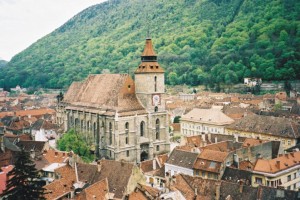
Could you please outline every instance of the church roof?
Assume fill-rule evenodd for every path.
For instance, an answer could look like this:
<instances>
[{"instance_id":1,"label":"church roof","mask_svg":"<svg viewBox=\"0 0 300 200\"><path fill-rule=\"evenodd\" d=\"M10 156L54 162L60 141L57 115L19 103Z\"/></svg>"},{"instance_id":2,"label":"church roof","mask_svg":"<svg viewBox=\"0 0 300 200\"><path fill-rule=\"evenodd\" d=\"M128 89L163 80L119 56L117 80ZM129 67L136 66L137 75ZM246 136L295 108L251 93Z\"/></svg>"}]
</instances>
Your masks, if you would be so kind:
<instances>
[{"instance_id":1,"label":"church roof","mask_svg":"<svg viewBox=\"0 0 300 200\"><path fill-rule=\"evenodd\" d=\"M126 115L139 114L146 113L146 111L143 107L139 102L135 94L135 87L134 82L131 77L127 74L99 74L97 75L90 75L85 81L81 82L74 82L70 87L66 93L63 101L69 104L66 109L82 109L86 111L100 112L103 114L114 115L116 110L119 113L126 113Z\"/></svg>"}]
</instances>

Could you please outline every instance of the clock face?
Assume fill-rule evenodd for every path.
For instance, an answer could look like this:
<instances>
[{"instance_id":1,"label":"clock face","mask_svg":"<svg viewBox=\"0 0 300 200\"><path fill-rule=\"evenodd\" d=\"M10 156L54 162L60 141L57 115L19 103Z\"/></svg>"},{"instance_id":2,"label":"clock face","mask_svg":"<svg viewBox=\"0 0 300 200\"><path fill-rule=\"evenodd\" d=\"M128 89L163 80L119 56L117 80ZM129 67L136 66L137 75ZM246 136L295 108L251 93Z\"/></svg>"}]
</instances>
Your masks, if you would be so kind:
<instances>
[{"instance_id":1,"label":"clock face","mask_svg":"<svg viewBox=\"0 0 300 200\"><path fill-rule=\"evenodd\" d=\"M153 103L154 106L155 104L155 106L159 104L160 102L160 96L158 94L154 94L156 95L153 95L152 99Z\"/></svg>"}]
</instances>

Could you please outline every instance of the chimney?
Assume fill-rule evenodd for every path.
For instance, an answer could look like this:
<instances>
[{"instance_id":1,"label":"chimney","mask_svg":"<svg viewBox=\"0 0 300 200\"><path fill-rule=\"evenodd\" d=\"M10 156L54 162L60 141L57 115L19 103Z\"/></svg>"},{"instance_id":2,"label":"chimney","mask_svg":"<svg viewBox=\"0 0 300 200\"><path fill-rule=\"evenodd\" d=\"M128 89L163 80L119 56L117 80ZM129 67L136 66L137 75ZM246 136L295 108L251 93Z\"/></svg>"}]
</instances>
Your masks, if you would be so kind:
<instances>
[{"instance_id":1,"label":"chimney","mask_svg":"<svg viewBox=\"0 0 300 200\"><path fill-rule=\"evenodd\" d=\"M219 200L220 200L220 192L221 182L216 182L215 186L216 184L216 190L215 195L216 193L216 198L214 199Z\"/></svg>"},{"instance_id":2,"label":"chimney","mask_svg":"<svg viewBox=\"0 0 300 200\"><path fill-rule=\"evenodd\" d=\"M289 155L287 154L285 154L286 158L289 158Z\"/></svg>"},{"instance_id":3,"label":"chimney","mask_svg":"<svg viewBox=\"0 0 300 200\"><path fill-rule=\"evenodd\" d=\"M243 193L243 189L244 183L241 179L239 182L240 186L239 184L239 189L240 193Z\"/></svg>"},{"instance_id":4,"label":"chimney","mask_svg":"<svg viewBox=\"0 0 300 200\"><path fill-rule=\"evenodd\" d=\"M156 159L153 159L153 170L156 170Z\"/></svg>"},{"instance_id":5,"label":"chimney","mask_svg":"<svg viewBox=\"0 0 300 200\"><path fill-rule=\"evenodd\" d=\"M276 161L276 166L279 170L280 168L280 161Z\"/></svg>"},{"instance_id":6,"label":"chimney","mask_svg":"<svg viewBox=\"0 0 300 200\"><path fill-rule=\"evenodd\" d=\"M196 186L194 191L195 195L195 198L197 198L197 190Z\"/></svg>"},{"instance_id":7,"label":"chimney","mask_svg":"<svg viewBox=\"0 0 300 200\"><path fill-rule=\"evenodd\" d=\"M100 161L97 162L97 167L99 173L101 171L102 165Z\"/></svg>"},{"instance_id":8,"label":"chimney","mask_svg":"<svg viewBox=\"0 0 300 200\"><path fill-rule=\"evenodd\" d=\"M291 152L291 156L294 157L294 152Z\"/></svg>"}]
</instances>

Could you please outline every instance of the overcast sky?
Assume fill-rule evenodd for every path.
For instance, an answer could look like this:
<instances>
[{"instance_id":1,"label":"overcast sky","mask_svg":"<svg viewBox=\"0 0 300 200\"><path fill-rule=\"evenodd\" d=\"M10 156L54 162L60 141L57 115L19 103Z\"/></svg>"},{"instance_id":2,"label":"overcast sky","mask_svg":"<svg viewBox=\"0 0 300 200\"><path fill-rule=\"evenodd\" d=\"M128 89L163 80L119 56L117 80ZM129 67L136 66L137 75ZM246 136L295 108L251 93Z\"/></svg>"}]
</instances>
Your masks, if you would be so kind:
<instances>
[{"instance_id":1,"label":"overcast sky","mask_svg":"<svg viewBox=\"0 0 300 200\"><path fill-rule=\"evenodd\" d=\"M90 6L103 2L104 0L0 0L0 58L8 61L15 55L23 50L42 37L50 33L63 24L69 19L81 11Z\"/></svg>"}]
</instances>

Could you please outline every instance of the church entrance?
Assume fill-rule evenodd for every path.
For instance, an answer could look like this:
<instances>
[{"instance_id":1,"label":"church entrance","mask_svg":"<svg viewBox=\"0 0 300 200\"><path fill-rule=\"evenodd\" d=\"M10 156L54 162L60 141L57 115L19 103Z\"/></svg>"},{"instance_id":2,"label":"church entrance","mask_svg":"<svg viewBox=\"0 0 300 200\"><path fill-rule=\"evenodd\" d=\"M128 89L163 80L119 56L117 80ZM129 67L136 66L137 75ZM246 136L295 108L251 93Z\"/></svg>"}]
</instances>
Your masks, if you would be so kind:
<instances>
[{"instance_id":1,"label":"church entrance","mask_svg":"<svg viewBox=\"0 0 300 200\"><path fill-rule=\"evenodd\" d=\"M141 162L147 160L149 157L149 144L142 144L141 147L141 151L140 160Z\"/></svg>"}]
</instances>

